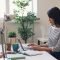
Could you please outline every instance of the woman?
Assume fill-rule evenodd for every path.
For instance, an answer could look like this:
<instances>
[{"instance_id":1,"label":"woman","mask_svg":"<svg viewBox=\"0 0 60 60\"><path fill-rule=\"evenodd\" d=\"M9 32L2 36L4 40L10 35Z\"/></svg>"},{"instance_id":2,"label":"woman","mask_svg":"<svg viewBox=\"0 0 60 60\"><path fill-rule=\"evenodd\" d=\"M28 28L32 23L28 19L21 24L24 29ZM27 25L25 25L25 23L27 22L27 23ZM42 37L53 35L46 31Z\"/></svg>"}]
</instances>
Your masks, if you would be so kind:
<instances>
[{"instance_id":1,"label":"woman","mask_svg":"<svg viewBox=\"0 0 60 60\"><path fill-rule=\"evenodd\" d=\"M48 44L40 45L40 46L33 44L28 45L33 47L32 48L32 49L42 51L47 51L51 53L52 55L58 59L60 58L60 9L58 7L54 7L50 9L47 14L48 14L49 20L51 24L51 25L49 29L48 36Z\"/></svg>"}]
</instances>

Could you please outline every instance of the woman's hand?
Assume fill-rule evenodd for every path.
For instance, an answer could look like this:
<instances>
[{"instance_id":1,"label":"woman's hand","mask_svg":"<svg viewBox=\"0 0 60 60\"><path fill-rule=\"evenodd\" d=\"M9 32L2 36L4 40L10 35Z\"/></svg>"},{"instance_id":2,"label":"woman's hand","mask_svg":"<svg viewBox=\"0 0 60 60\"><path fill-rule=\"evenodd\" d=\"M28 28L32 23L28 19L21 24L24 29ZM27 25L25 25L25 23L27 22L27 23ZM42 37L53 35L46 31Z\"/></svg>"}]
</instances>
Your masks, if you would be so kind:
<instances>
[{"instance_id":1,"label":"woman's hand","mask_svg":"<svg viewBox=\"0 0 60 60\"><path fill-rule=\"evenodd\" d=\"M30 43L30 44L27 45L29 46L38 46L38 45L34 43Z\"/></svg>"},{"instance_id":2,"label":"woman's hand","mask_svg":"<svg viewBox=\"0 0 60 60\"><path fill-rule=\"evenodd\" d=\"M40 46L31 46L31 49L36 50L40 50Z\"/></svg>"},{"instance_id":3,"label":"woman's hand","mask_svg":"<svg viewBox=\"0 0 60 60\"><path fill-rule=\"evenodd\" d=\"M40 46L36 44L32 43L27 46L31 47L29 48L35 50L40 50Z\"/></svg>"}]
</instances>

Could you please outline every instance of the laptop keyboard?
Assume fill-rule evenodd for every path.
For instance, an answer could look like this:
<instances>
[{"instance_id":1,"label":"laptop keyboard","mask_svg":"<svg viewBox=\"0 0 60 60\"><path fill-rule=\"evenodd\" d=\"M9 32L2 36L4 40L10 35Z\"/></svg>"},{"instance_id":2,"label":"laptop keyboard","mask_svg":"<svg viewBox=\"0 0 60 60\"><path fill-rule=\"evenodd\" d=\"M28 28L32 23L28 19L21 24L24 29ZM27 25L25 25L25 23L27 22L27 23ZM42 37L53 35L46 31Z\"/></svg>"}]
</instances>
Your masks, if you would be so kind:
<instances>
[{"instance_id":1,"label":"laptop keyboard","mask_svg":"<svg viewBox=\"0 0 60 60\"><path fill-rule=\"evenodd\" d=\"M30 56L40 55L43 54L39 51L29 50L25 50L27 51L21 51L22 54Z\"/></svg>"}]
</instances>

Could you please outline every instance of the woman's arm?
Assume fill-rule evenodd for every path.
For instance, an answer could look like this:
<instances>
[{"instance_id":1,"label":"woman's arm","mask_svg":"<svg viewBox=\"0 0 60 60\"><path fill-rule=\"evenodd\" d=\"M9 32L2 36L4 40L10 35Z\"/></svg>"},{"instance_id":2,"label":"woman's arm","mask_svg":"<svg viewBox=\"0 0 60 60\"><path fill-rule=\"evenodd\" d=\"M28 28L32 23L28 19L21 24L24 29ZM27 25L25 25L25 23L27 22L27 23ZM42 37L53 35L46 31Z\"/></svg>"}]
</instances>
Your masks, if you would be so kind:
<instances>
[{"instance_id":1,"label":"woman's arm","mask_svg":"<svg viewBox=\"0 0 60 60\"><path fill-rule=\"evenodd\" d=\"M41 51L45 51L52 52L52 48L47 47L43 47L35 46L30 47L35 50Z\"/></svg>"},{"instance_id":2,"label":"woman's arm","mask_svg":"<svg viewBox=\"0 0 60 60\"><path fill-rule=\"evenodd\" d=\"M32 43L27 46L37 46L44 47L48 47L48 44L43 44L39 45Z\"/></svg>"},{"instance_id":3,"label":"woman's arm","mask_svg":"<svg viewBox=\"0 0 60 60\"><path fill-rule=\"evenodd\" d=\"M50 48L49 49L48 44L44 44L40 45L34 44L33 43L31 44L27 45L32 47L30 48L35 50L42 51L46 51L51 52L52 50L52 48Z\"/></svg>"},{"instance_id":4,"label":"woman's arm","mask_svg":"<svg viewBox=\"0 0 60 60\"><path fill-rule=\"evenodd\" d=\"M52 48L44 47L40 47L40 51L45 51L52 52Z\"/></svg>"}]
</instances>

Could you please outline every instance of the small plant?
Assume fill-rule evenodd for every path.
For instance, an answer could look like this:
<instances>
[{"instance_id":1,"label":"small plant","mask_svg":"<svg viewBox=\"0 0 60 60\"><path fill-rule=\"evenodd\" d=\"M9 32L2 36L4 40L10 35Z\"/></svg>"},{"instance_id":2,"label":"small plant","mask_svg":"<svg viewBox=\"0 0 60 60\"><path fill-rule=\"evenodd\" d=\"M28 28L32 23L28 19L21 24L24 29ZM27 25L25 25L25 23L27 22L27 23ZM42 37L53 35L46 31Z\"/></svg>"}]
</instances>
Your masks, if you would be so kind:
<instances>
[{"instance_id":1,"label":"small plant","mask_svg":"<svg viewBox=\"0 0 60 60\"><path fill-rule=\"evenodd\" d=\"M8 33L8 37L12 38L10 37L16 37L16 33L14 32L10 32Z\"/></svg>"}]
</instances>

